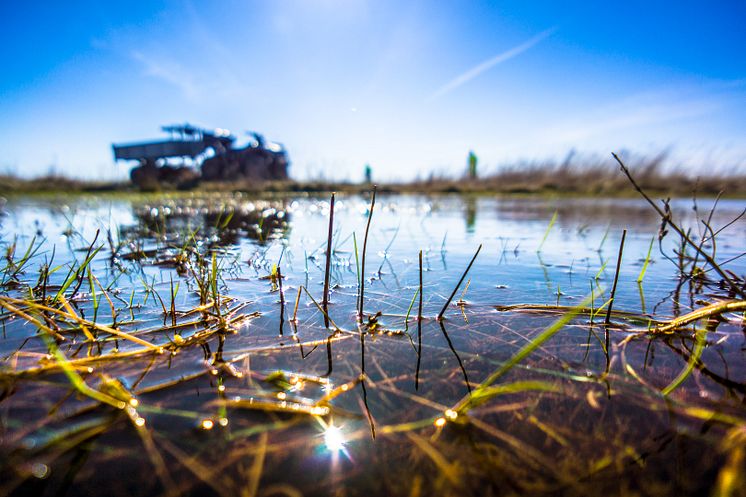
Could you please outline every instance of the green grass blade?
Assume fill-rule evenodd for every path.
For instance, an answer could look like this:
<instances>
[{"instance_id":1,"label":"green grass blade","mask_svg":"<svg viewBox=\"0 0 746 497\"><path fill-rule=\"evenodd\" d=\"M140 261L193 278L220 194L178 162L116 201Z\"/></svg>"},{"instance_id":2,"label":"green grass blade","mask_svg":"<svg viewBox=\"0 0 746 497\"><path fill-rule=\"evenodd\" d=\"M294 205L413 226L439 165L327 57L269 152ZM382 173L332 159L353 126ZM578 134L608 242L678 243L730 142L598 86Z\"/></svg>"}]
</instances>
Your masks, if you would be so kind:
<instances>
[{"instance_id":1,"label":"green grass blade","mask_svg":"<svg viewBox=\"0 0 746 497\"><path fill-rule=\"evenodd\" d=\"M409 321L409 317L414 304L417 297L419 293L419 288L417 288L413 296L406 314L405 321L405 332L408 331Z\"/></svg>"},{"instance_id":2,"label":"green grass blade","mask_svg":"<svg viewBox=\"0 0 746 497\"><path fill-rule=\"evenodd\" d=\"M669 385L662 389L661 393L665 396L669 395L672 391L682 384L691 373L694 368L699 361L705 345L706 343L707 330L697 330L695 333L695 347L686 366Z\"/></svg>"},{"instance_id":3,"label":"green grass blade","mask_svg":"<svg viewBox=\"0 0 746 497\"><path fill-rule=\"evenodd\" d=\"M65 281L61 287L58 291L53 300L54 303L59 299L60 295L63 295L74 281L80 276L85 274L86 269L93 259L96 256L103 246L101 246L91 252L89 255L79 267L73 271L72 268L69 274Z\"/></svg>"},{"instance_id":4,"label":"green grass blade","mask_svg":"<svg viewBox=\"0 0 746 497\"><path fill-rule=\"evenodd\" d=\"M549 223L540 244L539 245L537 249L537 253L541 251L542 247L547 239L550 232L557 219L558 215L558 210L555 210Z\"/></svg>"},{"instance_id":5,"label":"green grass blade","mask_svg":"<svg viewBox=\"0 0 746 497\"><path fill-rule=\"evenodd\" d=\"M42 338L45 342L49 351L71 384L78 392L102 403L107 404L118 409L125 409L126 403L96 390L88 386L83 379L69 362L65 355L61 352L52 338L45 334L41 334Z\"/></svg>"},{"instance_id":6,"label":"green grass blade","mask_svg":"<svg viewBox=\"0 0 746 497\"><path fill-rule=\"evenodd\" d=\"M93 307L94 312L93 317L94 324L97 320L97 316L99 308L99 300L100 300L97 296L93 276L90 264L87 269L88 271L88 279L90 287L90 291Z\"/></svg>"},{"instance_id":7,"label":"green grass blade","mask_svg":"<svg viewBox=\"0 0 746 497\"><path fill-rule=\"evenodd\" d=\"M470 398L464 410L475 408L496 396L507 394L517 393L529 391L534 391L555 392L559 390L557 386L548 382L540 381L519 381L495 386L476 389Z\"/></svg>"},{"instance_id":8,"label":"green grass blade","mask_svg":"<svg viewBox=\"0 0 746 497\"><path fill-rule=\"evenodd\" d=\"M483 381L477 388L473 390L471 396L460 402L455 410L462 412L468 409L470 397L484 395L484 392L498 379L504 375L559 331L581 312L584 308L588 306L591 300L589 295L577 306L573 308L562 316L521 349L510 359Z\"/></svg>"},{"instance_id":9,"label":"green grass blade","mask_svg":"<svg viewBox=\"0 0 746 497\"><path fill-rule=\"evenodd\" d=\"M599 270L596 274L594 279L597 281L600 279L608 263L608 259L606 260L605 260Z\"/></svg>"},{"instance_id":10,"label":"green grass blade","mask_svg":"<svg viewBox=\"0 0 746 497\"><path fill-rule=\"evenodd\" d=\"M655 236L651 240L648 251L639 275L637 279L637 283L642 283L648 267L650 261L653 245L655 240Z\"/></svg>"},{"instance_id":11,"label":"green grass blade","mask_svg":"<svg viewBox=\"0 0 746 497\"><path fill-rule=\"evenodd\" d=\"M610 230L611 224L608 224L604 234L600 242L597 252L601 252L608 236Z\"/></svg>"}]
</instances>

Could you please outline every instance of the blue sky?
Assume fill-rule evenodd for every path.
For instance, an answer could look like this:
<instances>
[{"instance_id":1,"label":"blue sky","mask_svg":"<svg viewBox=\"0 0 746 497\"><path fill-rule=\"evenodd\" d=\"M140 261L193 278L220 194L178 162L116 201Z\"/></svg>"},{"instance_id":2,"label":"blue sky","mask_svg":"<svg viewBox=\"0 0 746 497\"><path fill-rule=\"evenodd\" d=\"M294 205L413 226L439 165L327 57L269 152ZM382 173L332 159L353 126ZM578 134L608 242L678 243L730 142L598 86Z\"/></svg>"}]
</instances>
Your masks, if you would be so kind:
<instances>
[{"instance_id":1,"label":"blue sky","mask_svg":"<svg viewBox=\"0 0 746 497\"><path fill-rule=\"evenodd\" d=\"M405 179L432 174L461 174L470 148L478 154L482 171L517 161L562 158L571 149L604 157L619 149L649 155L670 147L673 163L689 168L746 168L746 2L502 2L357 0L197 2L3 2L0 7L0 170L35 176L53 168L74 176L92 178L125 177L129 166L113 164L110 143L160 137L160 125L182 122L229 129L238 135L253 129L285 144L291 156L293 176L359 180L365 163L370 163L377 179Z\"/></svg>"}]
</instances>

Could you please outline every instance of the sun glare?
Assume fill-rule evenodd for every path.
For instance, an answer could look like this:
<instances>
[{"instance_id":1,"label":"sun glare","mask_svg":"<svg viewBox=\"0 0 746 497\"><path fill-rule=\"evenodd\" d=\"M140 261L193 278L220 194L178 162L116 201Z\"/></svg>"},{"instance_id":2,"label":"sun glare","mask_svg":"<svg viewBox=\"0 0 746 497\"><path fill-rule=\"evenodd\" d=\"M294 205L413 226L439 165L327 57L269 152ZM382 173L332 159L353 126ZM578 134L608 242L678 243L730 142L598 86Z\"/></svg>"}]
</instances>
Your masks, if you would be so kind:
<instances>
[{"instance_id":1,"label":"sun glare","mask_svg":"<svg viewBox=\"0 0 746 497\"><path fill-rule=\"evenodd\" d=\"M324 434L324 438L325 444L327 448L330 452L335 453L344 450L346 441L342 432L340 428L336 426L330 425L326 428Z\"/></svg>"}]
</instances>

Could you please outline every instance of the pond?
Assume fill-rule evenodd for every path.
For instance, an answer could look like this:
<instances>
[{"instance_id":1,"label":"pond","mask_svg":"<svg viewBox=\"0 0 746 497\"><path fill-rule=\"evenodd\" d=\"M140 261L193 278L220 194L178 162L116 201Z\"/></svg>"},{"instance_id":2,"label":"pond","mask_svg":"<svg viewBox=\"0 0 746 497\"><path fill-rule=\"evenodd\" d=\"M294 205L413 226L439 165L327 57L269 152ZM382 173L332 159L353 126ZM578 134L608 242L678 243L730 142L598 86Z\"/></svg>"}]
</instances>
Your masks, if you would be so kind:
<instances>
[{"instance_id":1,"label":"pond","mask_svg":"<svg viewBox=\"0 0 746 497\"><path fill-rule=\"evenodd\" d=\"M675 199L669 203L674 228L642 199L548 198L378 195L371 210L371 196L338 195L331 207L330 197L184 193L139 196L17 197L3 202L0 364L0 495L698 495L742 491L746 438L746 330L743 299L746 235L745 200ZM691 243L684 243L675 228L683 228Z\"/></svg>"}]
</instances>

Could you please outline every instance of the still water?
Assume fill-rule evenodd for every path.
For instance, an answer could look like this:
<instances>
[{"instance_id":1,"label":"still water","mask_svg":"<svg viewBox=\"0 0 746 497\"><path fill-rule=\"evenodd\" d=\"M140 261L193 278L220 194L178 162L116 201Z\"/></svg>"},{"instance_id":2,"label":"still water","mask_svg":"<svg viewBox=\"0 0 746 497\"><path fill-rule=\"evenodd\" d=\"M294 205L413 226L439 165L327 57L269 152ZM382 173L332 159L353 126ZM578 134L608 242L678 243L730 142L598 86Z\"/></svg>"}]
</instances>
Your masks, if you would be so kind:
<instances>
[{"instance_id":1,"label":"still water","mask_svg":"<svg viewBox=\"0 0 746 497\"><path fill-rule=\"evenodd\" d=\"M614 495L698 495L719 489L739 464L737 448L744 436L746 378L743 312L726 314L718 323L695 323L663 336L646 333L652 325L733 296L690 247L685 253L675 232L658 241L661 220L644 201L635 199L540 199L443 196L377 196L365 242L370 197L336 197L329 268L328 327L322 313L330 214L329 198L303 196L258 198L235 194L125 197L11 198L2 206L2 243L7 256L2 292L5 297L57 304L66 299L76 314L75 326L30 306L56 335L56 347L83 383L106 393L113 379L137 401L124 412L74 390L38 325L5 309L0 347L0 495L330 495L509 495L513 494ZM702 244L737 281L745 272L746 221L737 218L746 206L744 201L720 200L710 218L713 200L672 200L673 217L697 242L715 232L716 238ZM83 335L81 321L118 329L166 351L158 353L120 336L99 332L94 350ZM541 344L533 341L572 308L590 307ZM603 325L624 230L625 237L610 326ZM479 385L533 342L537 346L490 385ZM362 324L358 324L361 282L364 286ZM478 248L473 265L457 287Z\"/></svg>"}]
</instances>

